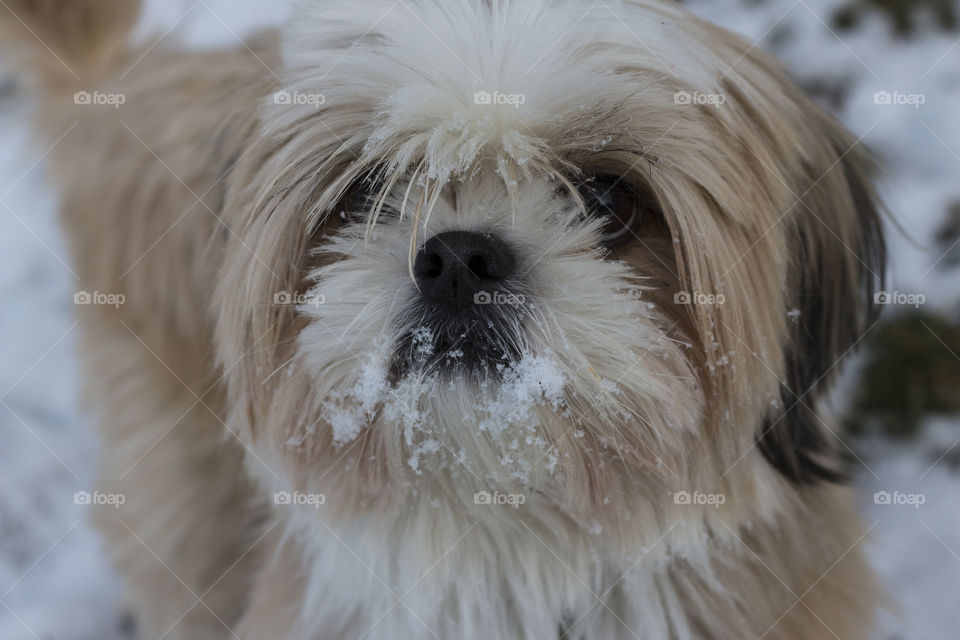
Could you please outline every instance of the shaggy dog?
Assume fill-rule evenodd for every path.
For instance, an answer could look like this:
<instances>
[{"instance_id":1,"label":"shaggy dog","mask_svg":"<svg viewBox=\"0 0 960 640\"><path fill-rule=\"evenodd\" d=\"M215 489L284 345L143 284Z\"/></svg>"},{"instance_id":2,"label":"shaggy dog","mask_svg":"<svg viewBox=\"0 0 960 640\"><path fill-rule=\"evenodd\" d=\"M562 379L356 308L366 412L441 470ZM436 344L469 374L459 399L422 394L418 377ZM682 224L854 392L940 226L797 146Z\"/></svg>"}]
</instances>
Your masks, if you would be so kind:
<instances>
[{"instance_id":1,"label":"shaggy dog","mask_svg":"<svg viewBox=\"0 0 960 640\"><path fill-rule=\"evenodd\" d=\"M344 639L867 638L879 594L862 552L864 537L843 480L842 444L819 406L836 366L868 327L885 257L870 157L844 129L791 85L771 58L668 1L652 0L385 0L300 2L289 24L232 49L193 51L130 44L128 31L139 10L130 0L2 0L0 30L4 50L36 90L36 117L77 267L86 388L104 439L97 491L126 499L95 511L143 638Z\"/></svg>"}]
</instances>

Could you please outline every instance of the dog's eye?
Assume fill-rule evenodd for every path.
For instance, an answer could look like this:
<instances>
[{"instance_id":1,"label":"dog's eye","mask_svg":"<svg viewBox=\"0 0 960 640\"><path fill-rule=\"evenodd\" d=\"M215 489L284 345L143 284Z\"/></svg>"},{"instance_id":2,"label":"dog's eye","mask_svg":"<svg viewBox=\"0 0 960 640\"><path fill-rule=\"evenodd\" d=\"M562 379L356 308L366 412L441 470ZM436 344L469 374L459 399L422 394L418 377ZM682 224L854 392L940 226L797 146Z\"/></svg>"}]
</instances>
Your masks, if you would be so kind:
<instances>
[{"instance_id":1,"label":"dog's eye","mask_svg":"<svg viewBox=\"0 0 960 640\"><path fill-rule=\"evenodd\" d=\"M379 186L372 180L366 178L357 181L348 189L342 202L344 207L348 213L365 213L372 207L379 190Z\"/></svg>"},{"instance_id":2,"label":"dog's eye","mask_svg":"<svg viewBox=\"0 0 960 640\"><path fill-rule=\"evenodd\" d=\"M367 216L374 208L381 189L381 183L368 177L364 177L358 180L347 189L338 206L338 213L343 220L350 222L361 222L367 220Z\"/></svg>"},{"instance_id":3,"label":"dog's eye","mask_svg":"<svg viewBox=\"0 0 960 640\"><path fill-rule=\"evenodd\" d=\"M588 215L594 218L599 218L603 223L601 231L601 242L604 246L612 248L623 244L635 235L642 218L642 208L636 193L622 178L615 176L599 176L580 183L579 192L586 205Z\"/></svg>"}]
</instances>

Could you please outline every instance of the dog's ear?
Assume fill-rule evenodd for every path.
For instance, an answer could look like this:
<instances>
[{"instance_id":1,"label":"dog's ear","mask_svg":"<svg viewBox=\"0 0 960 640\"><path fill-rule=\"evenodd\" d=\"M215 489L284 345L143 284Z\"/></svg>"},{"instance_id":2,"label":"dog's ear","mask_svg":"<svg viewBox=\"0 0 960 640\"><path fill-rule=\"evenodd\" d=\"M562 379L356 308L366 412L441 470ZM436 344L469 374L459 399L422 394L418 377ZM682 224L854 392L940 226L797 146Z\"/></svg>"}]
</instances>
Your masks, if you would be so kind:
<instances>
[{"instance_id":1,"label":"dog's ear","mask_svg":"<svg viewBox=\"0 0 960 640\"><path fill-rule=\"evenodd\" d=\"M876 322L875 293L883 288L886 255L880 205L872 184L876 166L871 155L832 121L822 122L820 132L827 132L819 150L804 161L805 185L801 185L787 232L787 248L793 256L787 283L788 308L784 310L789 325L785 353L785 374L781 380L781 405L760 426L757 443L767 460L793 483L808 484L821 480L836 481L843 480L842 457L836 448L835 436L816 412L816 405L834 374L839 362Z\"/></svg>"}]
</instances>

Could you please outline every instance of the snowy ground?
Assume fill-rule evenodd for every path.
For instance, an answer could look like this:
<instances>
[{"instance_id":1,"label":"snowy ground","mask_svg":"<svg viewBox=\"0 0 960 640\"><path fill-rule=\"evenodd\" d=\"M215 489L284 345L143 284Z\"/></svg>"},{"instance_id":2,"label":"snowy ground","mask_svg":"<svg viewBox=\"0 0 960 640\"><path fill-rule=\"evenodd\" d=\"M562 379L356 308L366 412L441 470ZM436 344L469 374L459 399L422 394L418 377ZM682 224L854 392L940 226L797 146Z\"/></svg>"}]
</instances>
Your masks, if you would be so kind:
<instances>
[{"instance_id":1,"label":"snowy ground","mask_svg":"<svg viewBox=\"0 0 960 640\"><path fill-rule=\"evenodd\" d=\"M24 105L4 94L0 83L0 296L0 586L0 639L112 640L123 637L117 584L104 562L98 540L84 522L84 507L74 503L74 492L88 490L94 447L75 403L76 371L72 294L78 288L53 218L54 198L42 182L43 150L28 146L23 126ZM867 19L855 32L837 35L826 25L843 0L695 0L688 3L695 12L745 35L752 42L777 54L803 83L832 89L822 93L842 120L885 158L888 175L883 188L891 208L920 245L892 235L893 270L890 290L925 293L930 306L956 314L960 308L960 274L936 267L943 252L931 249L931 237L949 204L960 200L960 131L960 47L957 34L926 29L910 41L893 39L882 18ZM960 474L948 461L956 458L960 420L940 420L928 423L922 437L902 444L877 437L851 444L862 460L857 479L865 525L871 527L869 553L900 607L900 617L885 617L877 640L958 638L960 619ZM254 25L278 18L283 3L233 2L226 0L175 3L152 1L142 32L178 24L190 43L230 42ZM875 492L923 496L921 506L875 504ZM920 106L877 104L876 92L924 96Z\"/></svg>"}]
</instances>

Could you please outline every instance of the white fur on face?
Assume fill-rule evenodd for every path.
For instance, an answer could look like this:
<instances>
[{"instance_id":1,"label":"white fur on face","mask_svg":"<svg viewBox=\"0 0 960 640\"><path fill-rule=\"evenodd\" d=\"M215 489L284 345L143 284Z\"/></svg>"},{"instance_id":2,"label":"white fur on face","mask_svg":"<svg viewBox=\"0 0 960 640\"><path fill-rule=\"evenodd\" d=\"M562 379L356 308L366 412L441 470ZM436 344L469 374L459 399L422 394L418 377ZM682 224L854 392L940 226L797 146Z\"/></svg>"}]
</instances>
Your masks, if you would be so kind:
<instances>
[{"instance_id":1,"label":"white fur on face","mask_svg":"<svg viewBox=\"0 0 960 640\"><path fill-rule=\"evenodd\" d=\"M605 260L597 246L596 223L579 221L573 201L555 195L556 185L547 179L522 184L514 206L501 181L479 178L455 186L457 207L442 198L417 234L418 244L438 233L454 230L492 232L515 251L524 291L516 296L518 320L507 330L522 348L520 357L489 364L502 375L478 382L462 374L412 370L396 381L387 381L400 334L409 332L423 336L422 349L432 350L431 326L417 324L417 316L406 312L420 295L407 270L412 218L385 214L371 231L365 224L348 224L318 247L319 255L333 259L313 274L316 284L309 298L324 303L300 307L313 321L300 335L301 354L316 382L316 392L323 400L322 419L330 424L336 445L346 445L372 428L373 436L391 444L413 474L435 473L443 469L491 482L538 486L570 461L564 439L578 440L590 431L591 440L655 469L664 462L657 451L695 425L699 400L679 345L668 336L667 322L643 296L644 278L624 264ZM394 208L403 209L401 185ZM428 354L458 360L458 353ZM490 295L516 293L491 290Z\"/></svg>"},{"instance_id":2,"label":"white fur on face","mask_svg":"<svg viewBox=\"0 0 960 640\"><path fill-rule=\"evenodd\" d=\"M461 466L479 478L528 484L561 471L581 481L596 474L597 448L607 448L639 470L664 475L682 450L681 435L694 427L703 404L680 345L669 333L671 326L640 294L645 274L603 260L595 252L596 238L587 228L569 229L558 218L571 215L572 202L555 200L558 183L548 179L568 161L560 155L567 143L581 155L637 145L632 127L645 127L619 112L630 102L672 104L673 88L658 81L669 70L650 49L692 70L686 80L707 86L717 70L702 63L710 59L672 20L651 19L668 8L618 2L628 24L573 2L486 3L424 1L351 6L306 2L283 51L287 68L283 88L295 104L267 105L266 128L281 131L318 115L316 104L296 105L296 96L323 95L320 134L358 151L351 166L375 168L408 216L379 224L370 238L361 240L362 227L343 229L319 250L346 258L314 274L326 304L302 309L315 320L301 337L302 353L312 372L323 404L322 420L339 446L370 435L363 429L377 420L374 433L387 447L389 465L417 475L430 471L426 457L439 469ZM524 358L507 364L507 384L477 388L466 381L409 378L387 385L388 362L400 332L420 329L397 323L417 294L408 273L410 226L422 187L430 205L416 242L448 229L496 231L527 263L529 293L515 337L525 343ZM650 75L641 88L616 76L625 56ZM341 194L362 169L346 170L328 191ZM290 436L299 443L319 426L311 423ZM433 208L432 196L445 193ZM447 201L458 190L456 206ZM583 500L582 491L566 499Z\"/></svg>"}]
</instances>

